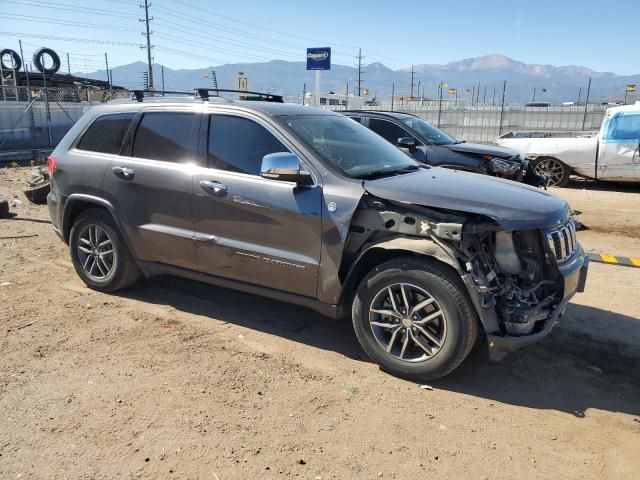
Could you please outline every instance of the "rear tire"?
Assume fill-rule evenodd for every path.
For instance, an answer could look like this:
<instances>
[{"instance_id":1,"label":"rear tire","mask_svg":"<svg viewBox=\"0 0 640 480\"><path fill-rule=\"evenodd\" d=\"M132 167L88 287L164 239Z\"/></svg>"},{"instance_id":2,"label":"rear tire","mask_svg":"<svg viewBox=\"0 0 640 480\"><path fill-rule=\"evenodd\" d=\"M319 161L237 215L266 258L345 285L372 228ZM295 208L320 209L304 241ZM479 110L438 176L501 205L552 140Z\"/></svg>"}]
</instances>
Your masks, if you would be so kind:
<instances>
[{"instance_id":1,"label":"rear tire","mask_svg":"<svg viewBox=\"0 0 640 480\"><path fill-rule=\"evenodd\" d=\"M459 277L448 269L432 261L404 257L388 261L378 266L366 275L359 285L352 307L352 315L355 333L362 347L370 358L391 374L418 380L432 380L445 376L457 368L470 353L477 337L478 329L478 319L477 314Z\"/></svg>"},{"instance_id":2,"label":"rear tire","mask_svg":"<svg viewBox=\"0 0 640 480\"><path fill-rule=\"evenodd\" d=\"M113 219L109 213L102 209L94 208L83 211L75 220L70 233L69 244L71 259L77 273L87 286L95 290L106 292L113 292L130 286L138 280L141 273Z\"/></svg>"}]
</instances>

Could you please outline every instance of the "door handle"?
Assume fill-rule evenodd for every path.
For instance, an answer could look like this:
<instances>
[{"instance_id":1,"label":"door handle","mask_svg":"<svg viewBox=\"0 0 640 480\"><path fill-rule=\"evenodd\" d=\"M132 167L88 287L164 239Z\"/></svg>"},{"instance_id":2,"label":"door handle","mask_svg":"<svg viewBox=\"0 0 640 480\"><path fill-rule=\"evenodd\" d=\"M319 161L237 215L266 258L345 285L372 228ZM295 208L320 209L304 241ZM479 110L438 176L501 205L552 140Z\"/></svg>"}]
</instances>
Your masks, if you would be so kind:
<instances>
[{"instance_id":1,"label":"door handle","mask_svg":"<svg viewBox=\"0 0 640 480\"><path fill-rule=\"evenodd\" d=\"M125 180L131 180L134 178L135 174L134 170L130 168L126 167L117 166L112 168L112 171L116 176Z\"/></svg>"},{"instance_id":2,"label":"door handle","mask_svg":"<svg viewBox=\"0 0 640 480\"><path fill-rule=\"evenodd\" d=\"M204 189L209 193L220 196L226 195L227 191L227 187L223 184L215 181L200 181L200 186Z\"/></svg>"}]
</instances>

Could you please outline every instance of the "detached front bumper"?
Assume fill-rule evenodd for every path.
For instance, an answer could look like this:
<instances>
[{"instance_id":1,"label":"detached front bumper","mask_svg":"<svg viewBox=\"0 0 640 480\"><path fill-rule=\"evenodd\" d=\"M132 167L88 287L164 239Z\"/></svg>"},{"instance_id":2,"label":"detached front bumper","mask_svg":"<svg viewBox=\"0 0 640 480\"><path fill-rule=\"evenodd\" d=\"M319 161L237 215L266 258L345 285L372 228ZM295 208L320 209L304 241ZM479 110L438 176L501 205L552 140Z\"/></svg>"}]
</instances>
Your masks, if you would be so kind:
<instances>
[{"instance_id":1,"label":"detached front bumper","mask_svg":"<svg viewBox=\"0 0 640 480\"><path fill-rule=\"evenodd\" d=\"M518 349L538 342L545 338L559 322L565 311L567 305L576 293L584 291L588 272L589 259L584 253L580 246L576 251L571 259L558 268L564 280L564 291L562 300L553 310L550 316L546 321L543 329L533 334L524 336L503 336L492 334L487 334L490 358L494 361L498 361L508 353Z\"/></svg>"}]
</instances>

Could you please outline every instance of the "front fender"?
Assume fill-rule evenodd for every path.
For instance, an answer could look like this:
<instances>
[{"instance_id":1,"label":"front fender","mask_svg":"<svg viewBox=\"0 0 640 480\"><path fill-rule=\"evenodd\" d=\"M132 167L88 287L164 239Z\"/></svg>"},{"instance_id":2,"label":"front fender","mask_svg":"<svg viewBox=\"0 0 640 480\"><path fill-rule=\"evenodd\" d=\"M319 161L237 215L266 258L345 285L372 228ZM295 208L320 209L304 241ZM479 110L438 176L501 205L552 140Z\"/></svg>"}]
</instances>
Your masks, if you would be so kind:
<instances>
[{"instance_id":1,"label":"front fender","mask_svg":"<svg viewBox=\"0 0 640 480\"><path fill-rule=\"evenodd\" d=\"M340 301L341 304L347 303L364 275L378 264L394 256L409 255L422 255L444 264L453 269L460 275L460 271L455 261L441 246L427 238L395 237L366 245L350 266L344 280Z\"/></svg>"}]
</instances>

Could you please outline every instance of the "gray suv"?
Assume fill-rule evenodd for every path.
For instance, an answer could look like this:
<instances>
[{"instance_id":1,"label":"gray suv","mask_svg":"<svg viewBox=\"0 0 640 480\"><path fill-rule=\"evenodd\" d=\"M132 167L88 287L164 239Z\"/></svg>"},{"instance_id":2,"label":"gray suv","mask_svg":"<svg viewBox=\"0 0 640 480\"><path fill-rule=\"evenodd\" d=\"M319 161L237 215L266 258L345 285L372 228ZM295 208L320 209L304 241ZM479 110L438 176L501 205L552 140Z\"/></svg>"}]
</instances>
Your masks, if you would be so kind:
<instances>
[{"instance_id":1,"label":"gray suv","mask_svg":"<svg viewBox=\"0 0 640 480\"><path fill-rule=\"evenodd\" d=\"M420 164L365 127L339 113L288 104L167 98L135 103L115 103L92 108L71 129L48 160L52 188L47 201L55 232L69 245L71 259L78 274L89 287L108 293L133 285L142 276L171 274L304 305L336 319L351 315L358 340L369 357L390 373L420 379L432 379L451 373L469 355L480 330L487 339L491 356L496 360L512 349L536 342L548 334L560 318L573 294L584 289L588 261L577 241L569 205L551 194L511 181Z\"/></svg>"}]
</instances>

